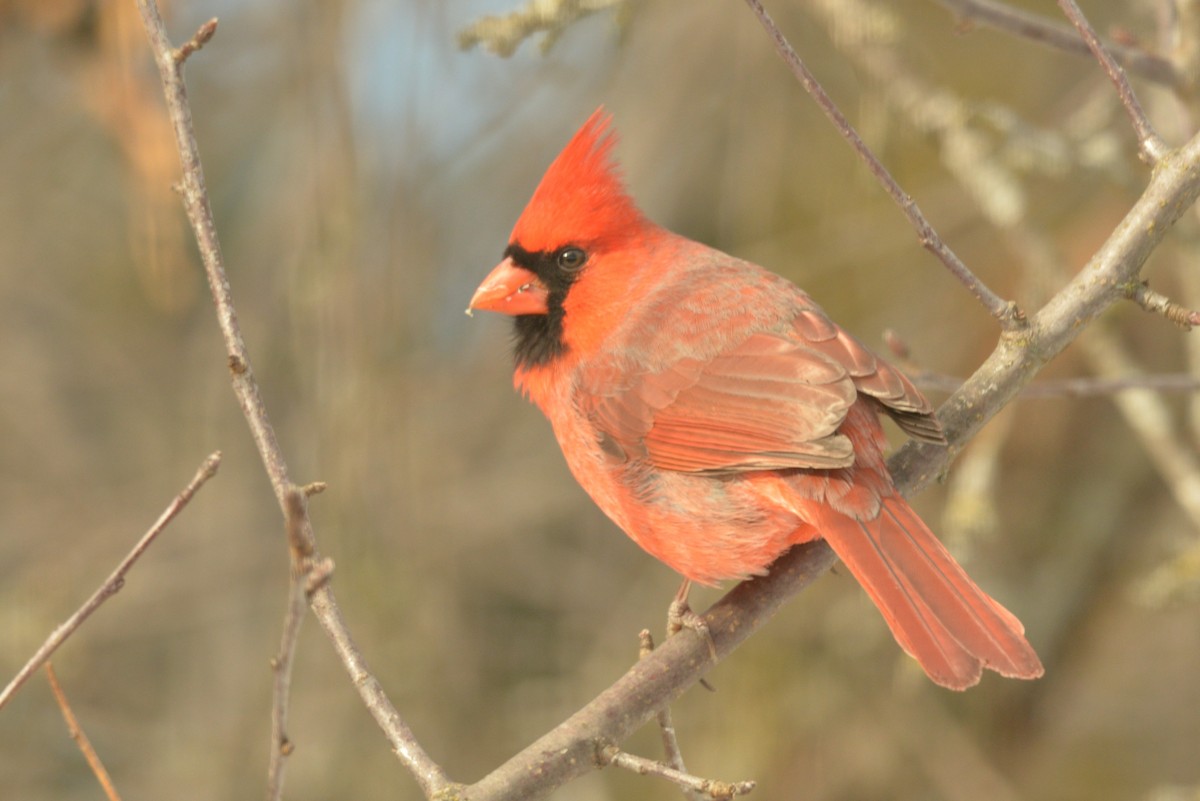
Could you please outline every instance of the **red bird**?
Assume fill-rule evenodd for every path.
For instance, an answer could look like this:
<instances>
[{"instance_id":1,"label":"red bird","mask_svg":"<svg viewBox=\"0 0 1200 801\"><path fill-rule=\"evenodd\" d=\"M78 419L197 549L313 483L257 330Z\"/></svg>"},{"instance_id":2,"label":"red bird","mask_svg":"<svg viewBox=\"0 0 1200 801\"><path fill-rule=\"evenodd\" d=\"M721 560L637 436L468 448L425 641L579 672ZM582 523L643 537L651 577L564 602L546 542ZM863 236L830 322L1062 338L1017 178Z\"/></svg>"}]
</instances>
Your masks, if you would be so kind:
<instances>
[{"instance_id":1,"label":"red bird","mask_svg":"<svg viewBox=\"0 0 1200 801\"><path fill-rule=\"evenodd\" d=\"M625 191L610 153L616 138L598 109L553 161L515 226L502 261L479 286L468 307L515 316L515 385L547 415L573 475L604 512L642 548L690 580L708 584L762 574L789 547L823 536L877 605L901 647L941 686L961 690L977 683L984 667L1013 678L1037 678L1044 671L1017 618L978 588L896 490L884 461L885 438L877 415L888 414L906 433L925 442L946 442L928 400L900 373L831 321L807 294L774 273L668 231L645 218Z\"/></svg>"}]
</instances>

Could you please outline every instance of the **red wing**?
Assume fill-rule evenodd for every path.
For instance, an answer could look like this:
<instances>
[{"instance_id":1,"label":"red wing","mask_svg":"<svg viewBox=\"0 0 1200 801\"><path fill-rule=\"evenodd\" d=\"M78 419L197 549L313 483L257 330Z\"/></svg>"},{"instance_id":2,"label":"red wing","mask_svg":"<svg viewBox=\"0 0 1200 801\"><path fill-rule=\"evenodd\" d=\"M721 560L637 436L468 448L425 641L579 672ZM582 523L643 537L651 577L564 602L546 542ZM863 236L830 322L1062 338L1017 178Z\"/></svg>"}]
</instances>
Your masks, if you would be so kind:
<instances>
[{"instance_id":1,"label":"red wing","mask_svg":"<svg viewBox=\"0 0 1200 801\"><path fill-rule=\"evenodd\" d=\"M881 403L884 411L909 435L924 441L945 444L946 440L930 403L906 376L873 353L818 311L809 309L799 313L793 322L795 331L810 347L843 366L852 379L859 393L873 397Z\"/></svg>"},{"instance_id":2,"label":"red wing","mask_svg":"<svg viewBox=\"0 0 1200 801\"><path fill-rule=\"evenodd\" d=\"M854 458L851 442L836 431L856 397L856 388L845 366L806 343L770 334L757 334L708 361L682 359L661 372L642 374L614 395L592 394L585 411L595 426L603 449L615 458L644 457L659 469L710 474L792 468L832 468L850 466Z\"/></svg>"}]
</instances>

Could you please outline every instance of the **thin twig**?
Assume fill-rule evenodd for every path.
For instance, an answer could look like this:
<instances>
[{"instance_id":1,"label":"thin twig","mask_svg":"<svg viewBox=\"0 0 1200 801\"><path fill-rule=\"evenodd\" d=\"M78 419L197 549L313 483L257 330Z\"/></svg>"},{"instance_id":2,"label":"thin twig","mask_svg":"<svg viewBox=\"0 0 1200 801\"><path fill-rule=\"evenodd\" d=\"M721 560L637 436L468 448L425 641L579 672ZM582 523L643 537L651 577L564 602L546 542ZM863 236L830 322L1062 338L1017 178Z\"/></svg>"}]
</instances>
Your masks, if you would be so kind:
<instances>
[{"instance_id":1,"label":"thin twig","mask_svg":"<svg viewBox=\"0 0 1200 801\"><path fill-rule=\"evenodd\" d=\"M220 451L209 454L188 484L172 501L155 522L127 554L109 576L83 605L62 624L56 628L0 694L0 709L2 709L15 693L81 625L97 609L124 586L125 575L171 521L187 504L203 484L214 475L221 461Z\"/></svg>"},{"instance_id":2,"label":"thin twig","mask_svg":"<svg viewBox=\"0 0 1200 801\"><path fill-rule=\"evenodd\" d=\"M422 749L414 734L391 703L378 681L368 667L364 657L354 641L328 586L324 585L314 590L311 599L311 607L318 621L325 629L363 702L387 737L393 750L416 778L428 799L440 793L449 799L460 786L450 781L442 770Z\"/></svg>"},{"instance_id":3,"label":"thin twig","mask_svg":"<svg viewBox=\"0 0 1200 801\"><path fill-rule=\"evenodd\" d=\"M1078 36L1077 31L1054 20L993 0L935 0L942 6L952 11L962 20L989 26L1027 40L1070 53L1088 55L1090 51L1087 44ZM1140 49L1109 42L1104 46L1122 66L1141 77L1177 89L1183 89L1188 82L1170 60Z\"/></svg>"},{"instance_id":4,"label":"thin twig","mask_svg":"<svg viewBox=\"0 0 1200 801\"><path fill-rule=\"evenodd\" d=\"M1004 300L987 287L958 257L938 235L921 211L912 197L903 190L880 160L876 157L800 58L759 0L745 0L770 36L777 51L796 78L815 101L822 111L908 218L916 231L921 244L941 260L954 276L980 301L990 314L998 320L1004 330L1015 330L1024 327L1024 316L1015 303Z\"/></svg>"},{"instance_id":5,"label":"thin twig","mask_svg":"<svg viewBox=\"0 0 1200 801\"><path fill-rule=\"evenodd\" d=\"M722 660L755 632L789 600L822 575L837 561L830 547L821 540L794 547L772 565L769 574L739 584L703 614L712 642L699 635L670 637L646 657L637 661L622 677L576 713L466 790L471 801L525 801L542 797L573 778L595 768L596 743L619 743L654 718L658 711L699 681L715 664L709 648L716 649L716 661Z\"/></svg>"},{"instance_id":6,"label":"thin twig","mask_svg":"<svg viewBox=\"0 0 1200 801\"><path fill-rule=\"evenodd\" d=\"M251 369L249 354L240 330L210 205L180 62L176 58L155 0L137 0L163 85L167 108L179 150L182 168L179 189L189 221L193 229L216 309L234 389L275 492L282 511L286 514L286 497L290 483L280 449Z\"/></svg>"},{"instance_id":7,"label":"thin twig","mask_svg":"<svg viewBox=\"0 0 1200 801\"><path fill-rule=\"evenodd\" d=\"M274 678L272 696L272 721L267 786L267 801L277 801L282 798L286 760L294 751L294 744L287 733L287 725L292 671L297 644L308 601L307 587L312 566L313 541L303 535L303 522L307 514L305 488L293 487L288 492L285 520L285 526L288 536L290 560L290 578L279 652L269 662Z\"/></svg>"},{"instance_id":8,"label":"thin twig","mask_svg":"<svg viewBox=\"0 0 1200 801\"><path fill-rule=\"evenodd\" d=\"M754 781L726 782L701 778L681 771L661 763L621 751L615 746L607 746L599 750L598 759L601 765L619 767L643 775L658 776L694 793L713 799L731 799L736 796L748 794L756 786Z\"/></svg>"},{"instance_id":9,"label":"thin twig","mask_svg":"<svg viewBox=\"0 0 1200 801\"><path fill-rule=\"evenodd\" d=\"M172 46L155 0L136 0L159 72L182 166L180 194L202 258L225 347L232 386L285 519L290 553L309 553L304 586L314 610L331 635L348 671L364 681L369 677L378 693L377 704L391 713L377 718L405 766L411 771L428 797L451 785L443 770L425 753L363 665L361 655L343 648L343 643L353 644L327 579L333 564L319 556L307 510L295 508L296 492L253 372L249 353L241 333L209 201L178 52ZM282 792L282 751L287 749L286 740L275 738L269 765L271 792ZM294 593L298 583L294 581L289 588L289 602L284 627L284 643L290 638ZM277 671L276 692L286 692L285 671ZM286 715L278 705L272 720L273 731ZM302 495L320 491L316 483L300 489ZM203 39L204 26L193 41ZM281 725L277 737L284 737Z\"/></svg>"},{"instance_id":10,"label":"thin twig","mask_svg":"<svg viewBox=\"0 0 1200 801\"><path fill-rule=\"evenodd\" d=\"M1170 392L1200 393L1200 377L1189 374L1161 374L1157 375L1129 375L1111 378L1099 377L1051 380L1032 383L1021 392L1021 398L1034 399L1066 397L1075 397L1079 398L1111 396L1129 392L1148 391L1159 393Z\"/></svg>"},{"instance_id":11,"label":"thin twig","mask_svg":"<svg viewBox=\"0 0 1200 801\"><path fill-rule=\"evenodd\" d=\"M914 69L897 46L905 22L901 13L878 3L865 8L861 0L815 0L806 6L824 21L836 47L854 62L856 69L872 78L885 102L915 130L936 140L941 161L988 218L1003 228L1014 224L1028 208L1016 178L998 156L998 150L1010 158L1021 158L1030 163L1054 164L1056 170L1064 167L1058 154L1075 150L1059 135L1038 131L993 104L973 103L950 89L925 79ZM838 31L848 30L868 14L875 22L854 36L838 35ZM1056 157L1044 158L1047 152L1055 153ZM998 132L1003 141L995 141Z\"/></svg>"},{"instance_id":12,"label":"thin twig","mask_svg":"<svg viewBox=\"0 0 1200 801\"><path fill-rule=\"evenodd\" d=\"M1124 71L1107 49L1074 0L1058 0L1058 4L1066 17L1076 28L1117 89L1119 97L1137 133L1141 157L1149 164L1157 164L1170 150L1151 124L1133 90Z\"/></svg>"},{"instance_id":13,"label":"thin twig","mask_svg":"<svg viewBox=\"0 0 1200 801\"><path fill-rule=\"evenodd\" d=\"M1200 392L1200 376L1184 373L1147 375L1138 374L1119 377L1086 377L1042 380L1033 382L1023 388L1017 396L1021 399L1087 398L1106 397L1129 391L1147 390L1157 392ZM965 381L957 377L926 370L910 370L908 374L910 379L922 389L954 393Z\"/></svg>"},{"instance_id":14,"label":"thin twig","mask_svg":"<svg viewBox=\"0 0 1200 801\"><path fill-rule=\"evenodd\" d=\"M677 733L674 727L670 707L665 705L655 716L659 727L664 750L664 764L678 772L686 774L687 770L678 741ZM649 656L654 650L654 643L652 635L649 629L642 629L639 633L639 659L643 659ZM700 801L699 792L687 786L681 786L683 794L691 801Z\"/></svg>"},{"instance_id":15,"label":"thin twig","mask_svg":"<svg viewBox=\"0 0 1200 801\"><path fill-rule=\"evenodd\" d=\"M74 740L106 795L109 801L121 801L120 796L102 762L75 716L50 662L45 662L45 671L49 685L65 720L70 737Z\"/></svg>"},{"instance_id":16,"label":"thin twig","mask_svg":"<svg viewBox=\"0 0 1200 801\"><path fill-rule=\"evenodd\" d=\"M1143 376L1114 337L1100 325L1081 341L1082 347L1102 377L1036 382L1022 389L1021 398L1107 395L1124 415L1184 511L1195 520L1200 520L1200 470L1182 438L1171 423L1169 411L1155 390L1200 391L1200 377L1192 375ZM945 513L971 525L990 525L994 517L989 487L999 442L995 423L974 440L974 444L955 472ZM1007 233L1013 247L1023 254L1026 276L1066 282L1069 278L1054 247L1042 232L1032 229L1022 216L1005 215L984 192L971 192L981 210L997 228ZM942 141L943 159L965 187L976 187L979 173L994 173L1018 200L1016 207L1025 208L1024 189L994 155L975 150L967 163L960 158L962 150ZM1186 327L1200 322L1200 317L1147 288L1144 282L1134 281L1126 285L1126 295L1148 309ZM887 340L893 351L907 361L907 349L893 333ZM956 380L927 375L953 391ZM1011 425L1012 415L1007 416L1001 430ZM871 49L863 59L873 58L878 49ZM926 99L932 94L925 90L918 95Z\"/></svg>"},{"instance_id":17,"label":"thin twig","mask_svg":"<svg viewBox=\"0 0 1200 801\"><path fill-rule=\"evenodd\" d=\"M544 34L539 47L543 55L549 51L568 27L583 18L609 8L614 8L618 21L624 17L632 0L529 0L523 8L501 16L484 15L459 32L457 39L459 48L465 50L480 45L502 58L510 57L525 40L539 33Z\"/></svg>"},{"instance_id":18,"label":"thin twig","mask_svg":"<svg viewBox=\"0 0 1200 801\"><path fill-rule=\"evenodd\" d=\"M1194 375L1144 376L1116 337L1103 326L1095 326L1080 344L1101 378L1072 379L1034 383L1022 390L1022 397L1108 394L1126 419L1185 514L1200 526L1200 468L1184 437L1172 423L1170 411L1159 395L1165 389L1200 391L1200 378ZM999 444L995 422L980 435L956 471L946 509L947 519L957 511L959 520L970 520L972 525L989 525L991 518L990 476ZM1032 229L1023 219L997 213L997 208L977 193L972 193L984 214L1000 229L1006 231L1014 247L1024 254L1025 274L1043 280L1069 280L1061 260L1045 234ZM1186 328L1200 322L1197 314L1148 289L1144 281L1126 283L1126 295L1149 311L1161 314ZM975 170L1009 171L983 153L968 167L952 157L942 156L966 187L972 185ZM1159 569L1146 582L1143 597L1149 592L1161 598L1180 586L1173 566ZM908 361L908 347L892 332L884 334L892 351L903 360ZM1005 180L1020 197L1025 192L1008 176ZM1001 430L1011 425L1012 415L1006 415ZM966 480L974 490L957 491Z\"/></svg>"},{"instance_id":19,"label":"thin twig","mask_svg":"<svg viewBox=\"0 0 1200 801\"><path fill-rule=\"evenodd\" d=\"M199 27L195 35L172 53L177 64L182 65L192 54L200 49L211 40L216 31L218 24L218 19L214 17Z\"/></svg>"},{"instance_id":20,"label":"thin twig","mask_svg":"<svg viewBox=\"0 0 1200 801\"><path fill-rule=\"evenodd\" d=\"M1171 228L1200 195L1200 133L1169 158L1160 162L1147 188L1084 267L1030 319L1032 337L1001 336L1001 342L970 379L939 409L938 416L951 443L964 442L1031 381L1038 370L1071 343L1095 318L1125 296L1122 288L1137 280L1145 261ZM899 486L918 485L935 477L949 458L935 447L909 442L889 460L889 467Z\"/></svg>"},{"instance_id":21,"label":"thin twig","mask_svg":"<svg viewBox=\"0 0 1200 801\"><path fill-rule=\"evenodd\" d=\"M1200 326L1200 311L1192 310L1172 301L1164 295L1153 290L1144 282L1133 284L1128 297L1148 312L1161 315L1182 328L1190 331L1192 327Z\"/></svg>"}]
</instances>

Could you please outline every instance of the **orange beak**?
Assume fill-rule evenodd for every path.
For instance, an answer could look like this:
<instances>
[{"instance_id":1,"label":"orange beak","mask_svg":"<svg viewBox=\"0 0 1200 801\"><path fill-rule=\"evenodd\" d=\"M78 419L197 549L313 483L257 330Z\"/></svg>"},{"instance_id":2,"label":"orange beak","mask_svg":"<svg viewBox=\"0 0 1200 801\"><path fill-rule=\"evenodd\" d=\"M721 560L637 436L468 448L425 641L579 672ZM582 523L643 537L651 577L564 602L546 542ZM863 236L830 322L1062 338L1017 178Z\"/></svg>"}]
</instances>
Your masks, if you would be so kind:
<instances>
[{"instance_id":1,"label":"orange beak","mask_svg":"<svg viewBox=\"0 0 1200 801\"><path fill-rule=\"evenodd\" d=\"M547 289L534 273L516 265L511 258L506 258L493 269L476 290L467 309L468 316L475 310L493 311L511 316L548 313Z\"/></svg>"}]
</instances>

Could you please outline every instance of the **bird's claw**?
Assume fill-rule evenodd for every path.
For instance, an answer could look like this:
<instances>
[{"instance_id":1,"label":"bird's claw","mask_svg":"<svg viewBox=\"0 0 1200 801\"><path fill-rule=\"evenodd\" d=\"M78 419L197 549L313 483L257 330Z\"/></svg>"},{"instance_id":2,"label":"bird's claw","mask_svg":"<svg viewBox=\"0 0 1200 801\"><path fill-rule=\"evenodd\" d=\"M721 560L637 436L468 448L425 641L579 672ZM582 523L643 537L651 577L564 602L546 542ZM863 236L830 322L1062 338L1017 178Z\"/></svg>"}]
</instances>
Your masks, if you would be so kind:
<instances>
[{"instance_id":1,"label":"bird's claw","mask_svg":"<svg viewBox=\"0 0 1200 801\"><path fill-rule=\"evenodd\" d=\"M667 636L672 636L684 629L689 629L700 635L707 644L711 658L715 662L718 657L715 643L708 625L702 617L691 609L687 596L690 583L686 581L669 606L667 616Z\"/></svg>"}]
</instances>

